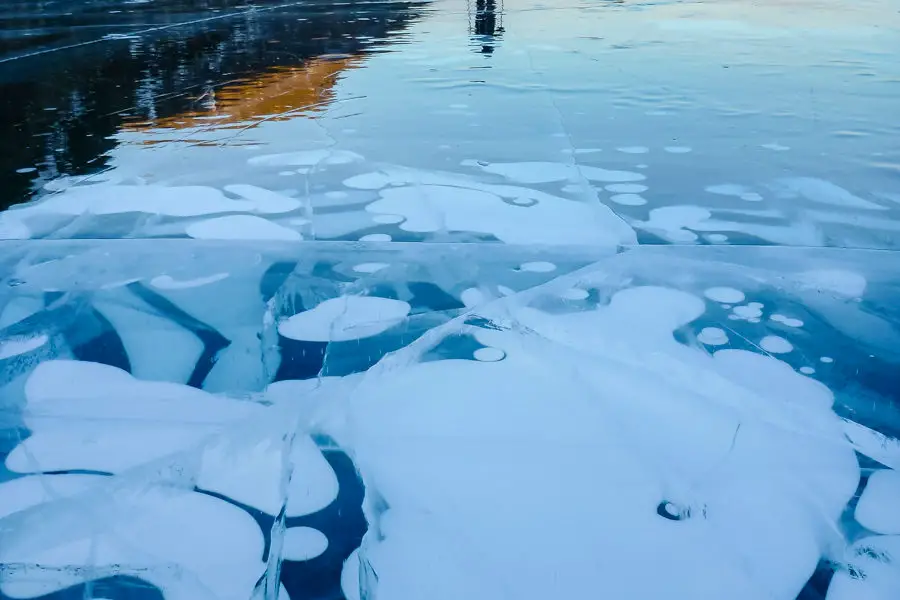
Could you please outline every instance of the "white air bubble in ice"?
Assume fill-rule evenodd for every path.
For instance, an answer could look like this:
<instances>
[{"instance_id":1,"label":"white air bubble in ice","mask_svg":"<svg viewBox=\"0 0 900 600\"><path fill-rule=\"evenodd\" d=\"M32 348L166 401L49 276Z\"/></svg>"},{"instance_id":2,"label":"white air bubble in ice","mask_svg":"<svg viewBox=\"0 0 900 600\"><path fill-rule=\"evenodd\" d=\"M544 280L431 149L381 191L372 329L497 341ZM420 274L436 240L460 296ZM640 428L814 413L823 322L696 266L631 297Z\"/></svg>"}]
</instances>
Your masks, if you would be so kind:
<instances>
[{"instance_id":1,"label":"white air bubble in ice","mask_svg":"<svg viewBox=\"0 0 900 600\"><path fill-rule=\"evenodd\" d=\"M245 184L225 185L224 190L228 192L239 196L254 203L255 211L264 214L277 214L289 212L296 210L302 207L302 203L298 200L291 198L279 193L256 186Z\"/></svg>"},{"instance_id":2,"label":"white air bubble in ice","mask_svg":"<svg viewBox=\"0 0 900 600\"><path fill-rule=\"evenodd\" d=\"M581 288L573 287L562 291L559 296L568 300L582 300L588 298L589 292Z\"/></svg>"},{"instance_id":3,"label":"white air bubble in ice","mask_svg":"<svg viewBox=\"0 0 900 600\"><path fill-rule=\"evenodd\" d=\"M372 216L372 221L381 224L394 224L399 223L405 220L405 217L401 215L391 214L376 214Z\"/></svg>"},{"instance_id":4,"label":"white air bubble in ice","mask_svg":"<svg viewBox=\"0 0 900 600\"><path fill-rule=\"evenodd\" d=\"M775 354L788 353L793 350L793 345L785 339L779 336L770 335L762 338L759 343L760 347L766 351Z\"/></svg>"},{"instance_id":5,"label":"white air bubble in ice","mask_svg":"<svg viewBox=\"0 0 900 600\"><path fill-rule=\"evenodd\" d=\"M847 208L855 208L869 210L886 210L880 204L866 200L831 182L817 178L807 177L780 178L774 182L773 188L784 198L794 198L798 196L817 203Z\"/></svg>"},{"instance_id":6,"label":"white air bubble in ice","mask_svg":"<svg viewBox=\"0 0 900 600\"><path fill-rule=\"evenodd\" d=\"M460 299L467 308L471 308L479 305L485 302L486 300L484 293L477 288L466 288L460 295Z\"/></svg>"},{"instance_id":7,"label":"white air bubble in ice","mask_svg":"<svg viewBox=\"0 0 900 600\"><path fill-rule=\"evenodd\" d=\"M804 374L807 375L811 375L815 373L815 369L811 367L807 366L802 366L804 367L800 367L799 371Z\"/></svg>"},{"instance_id":8,"label":"white air bubble in ice","mask_svg":"<svg viewBox=\"0 0 900 600\"><path fill-rule=\"evenodd\" d=\"M388 234L377 233L375 234L371 234L365 235L359 238L359 241L366 242L390 242L393 238Z\"/></svg>"},{"instance_id":9,"label":"white air bubble in ice","mask_svg":"<svg viewBox=\"0 0 900 600\"><path fill-rule=\"evenodd\" d=\"M745 299L744 293L734 288L726 287L713 287L705 290L704 295L712 301L721 303L734 304L741 302Z\"/></svg>"},{"instance_id":10,"label":"white air bubble in ice","mask_svg":"<svg viewBox=\"0 0 900 600\"><path fill-rule=\"evenodd\" d=\"M324 342L333 341L345 341L375 336L401 323L407 316L411 309L410 305L403 301L386 298L362 296L345 296L326 300L312 309L292 316L279 324L278 331L283 337L298 340Z\"/></svg>"},{"instance_id":11,"label":"white air bubble in ice","mask_svg":"<svg viewBox=\"0 0 900 600\"><path fill-rule=\"evenodd\" d=\"M302 236L299 232L277 224L262 218L251 215L231 215L192 223L185 228L187 235L196 239L237 240L267 240L298 241L302 240Z\"/></svg>"},{"instance_id":12,"label":"white air bubble in ice","mask_svg":"<svg viewBox=\"0 0 900 600\"><path fill-rule=\"evenodd\" d=\"M344 563L342 568L340 580L341 586L341 590L346 600L361 600L360 589L360 572L359 549L355 549L349 556Z\"/></svg>"},{"instance_id":13,"label":"white air bubble in ice","mask_svg":"<svg viewBox=\"0 0 900 600\"><path fill-rule=\"evenodd\" d=\"M874 532L885 534L900 534L900 472L889 469L877 470L871 474L859 500L854 514L856 519L861 525Z\"/></svg>"},{"instance_id":14,"label":"white air bubble in ice","mask_svg":"<svg viewBox=\"0 0 900 600\"><path fill-rule=\"evenodd\" d=\"M620 184L612 184L604 186L606 190L613 193L630 194L639 194L649 190L648 186L641 184L636 184L622 183Z\"/></svg>"},{"instance_id":15,"label":"white air bubble in ice","mask_svg":"<svg viewBox=\"0 0 900 600\"><path fill-rule=\"evenodd\" d=\"M274 167L293 166L311 166L345 164L363 160L362 156L353 152L340 150L323 149L287 153L264 155L251 158L247 162L252 166Z\"/></svg>"},{"instance_id":16,"label":"white air bubble in ice","mask_svg":"<svg viewBox=\"0 0 900 600\"><path fill-rule=\"evenodd\" d=\"M390 265L387 263L380 263L374 262L372 263L364 263L358 264L353 266L353 270L360 273L374 273L389 267Z\"/></svg>"},{"instance_id":17,"label":"white air bubble in ice","mask_svg":"<svg viewBox=\"0 0 900 600\"><path fill-rule=\"evenodd\" d=\"M761 303L755 302L751 302L745 305L737 306L733 308L733 314L736 318L748 320L756 319L758 320L762 315L762 309L764 305Z\"/></svg>"},{"instance_id":18,"label":"white air bubble in ice","mask_svg":"<svg viewBox=\"0 0 900 600\"><path fill-rule=\"evenodd\" d=\"M770 320L780 323L788 327L793 327L795 328L803 326L803 321L799 319L789 317L779 314L775 313L770 316Z\"/></svg>"},{"instance_id":19,"label":"white air bubble in ice","mask_svg":"<svg viewBox=\"0 0 900 600\"><path fill-rule=\"evenodd\" d=\"M290 527L284 530L283 546L282 550L284 559L290 561L304 561L312 559L324 553L328 546L328 539L323 533L316 529L309 527Z\"/></svg>"},{"instance_id":20,"label":"white air bubble in ice","mask_svg":"<svg viewBox=\"0 0 900 600\"><path fill-rule=\"evenodd\" d=\"M706 327L701 330L698 335L697 338L700 342L706 345L716 346L723 345L728 343L728 337L725 331L719 328L713 327Z\"/></svg>"},{"instance_id":21,"label":"white air bubble in ice","mask_svg":"<svg viewBox=\"0 0 900 600\"><path fill-rule=\"evenodd\" d=\"M830 357L826 356L822 356L821 358L820 356L820 362L827 364L833 363L834 359Z\"/></svg>"},{"instance_id":22,"label":"white air bubble in ice","mask_svg":"<svg viewBox=\"0 0 900 600\"><path fill-rule=\"evenodd\" d=\"M343 185L349 188L365 190L374 190L383 188L389 185L394 180L388 175L381 172L371 172L353 176L343 181Z\"/></svg>"},{"instance_id":23,"label":"white air bubble in ice","mask_svg":"<svg viewBox=\"0 0 900 600\"><path fill-rule=\"evenodd\" d=\"M628 154L644 154L649 152L649 148L642 146L629 146L627 147L620 147L616 148L617 151Z\"/></svg>"},{"instance_id":24,"label":"white air bubble in ice","mask_svg":"<svg viewBox=\"0 0 900 600\"><path fill-rule=\"evenodd\" d=\"M746 194L754 193L750 189L745 186L737 184L718 184L705 187L705 191L718 195L732 196L740 198Z\"/></svg>"},{"instance_id":25,"label":"white air bubble in ice","mask_svg":"<svg viewBox=\"0 0 900 600\"><path fill-rule=\"evenodd\" d=\"M473 355L475 359L481 362L495 362L503 359L505 355L503 351L497 348L487 347L476 349Z\"/></svg>"},{"instance_id":26,"label":"white air bubble in ice","mask_svg":"<svg viewBox=\"0 0 900 600\"><path fill-rule=\"evenodd\" d=\"M478 161L469 160L463 161L463 165L479 168L486 172L499 175L514 181L527 184L546 183L567 180L577 180L585 178L591 181L606 182L610 183L640 181L644 180L645 176L638 173L623 171L608 170L597 167L564 163L540 162L500 163L483 163Z\"/></svg>"},{"instance_id":27,"label":"white air bubble in ice","mask_svg":"<svg viewBox=\"0 0 900 600\"><path fill-rule=\"evenodd\" d=\"M173 290L189 289L206 285L220 281L229 277L229 273L218 273L209 276L183 280L178 280L168 275L163 275L155 277L150 281L150 285L158 289Z\"/></svg>"},{"instance_id":28,"label":"white air bubble in ice","mask_svg":"<svg viewBox=\"0 0 900 600\"><path fill-rule=\"evenodd\" d=\"M445 185L419 185L385 189L380 192L380 199L366 206L366 211L377 214L402 215L406 219L399 227L406 231L424 233L443 231L461 231L490 234L505 243L574 245L581 244L612 246L631 241L634 232L611 212L598 212L597 207L547 194L531 192L534 202L527 206L512 206L496 193ZM493 190L505 194L519 191L511 186L488 186Z\"/></svg>"},{"instance_id":29,"label":"white air bubble in ice","mask_svg":"<svg viewBox=\"0 0 900 600\"><path fill-rule=\"evenodd\" d=\"M640 206L646 204L648 200L637 194L623 193L625 194L615 194L610 196L610 200L616 204L628 206Z\"/></svg>"},{"instance_id":30,"label":"white air bubble in ice","mask_svg":"<svg viewBox=\"0 0 900 600\"><path fill-rule=\"evenodd\" d=\"M556 270L557 266L553 263L545 261L536 261L532 262L523 263L519 266L519 270L526 272L547 273Z\"/></svg>"},{"instance_id":31,"label":"white air bubble in ice","mask_svg":"<svg viewBox=\"0 0 900 600\"><path fill-rule=\"evenodd\" d=\"M688 153L692 151L692 147L682 146L668 146L663 149L667 152L675 154L681 154Z\"/></svg>"}]
</instances>

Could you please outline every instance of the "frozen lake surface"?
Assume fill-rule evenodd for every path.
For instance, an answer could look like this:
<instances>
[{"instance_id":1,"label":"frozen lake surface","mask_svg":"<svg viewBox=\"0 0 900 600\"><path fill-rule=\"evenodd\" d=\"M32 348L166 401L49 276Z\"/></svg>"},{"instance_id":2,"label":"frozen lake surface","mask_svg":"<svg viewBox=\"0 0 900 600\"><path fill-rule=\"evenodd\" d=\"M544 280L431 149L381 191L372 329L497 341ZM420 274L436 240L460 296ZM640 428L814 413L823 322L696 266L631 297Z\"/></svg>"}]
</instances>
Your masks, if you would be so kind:
<instances>
[{"instance_id":1,"label":"frozen lake surface","mask_svg":"<svg viewBox=\"0 0 900 600\"><path fill-rule=\"evenodd\" d=\"M900 170L900 12L891 0L499 1L378 2L197 0L16 0L0 12L0 599L208 600L540 600L594 596L614 600L896 600L900 595Z\"/></svg>"}]
</instances>

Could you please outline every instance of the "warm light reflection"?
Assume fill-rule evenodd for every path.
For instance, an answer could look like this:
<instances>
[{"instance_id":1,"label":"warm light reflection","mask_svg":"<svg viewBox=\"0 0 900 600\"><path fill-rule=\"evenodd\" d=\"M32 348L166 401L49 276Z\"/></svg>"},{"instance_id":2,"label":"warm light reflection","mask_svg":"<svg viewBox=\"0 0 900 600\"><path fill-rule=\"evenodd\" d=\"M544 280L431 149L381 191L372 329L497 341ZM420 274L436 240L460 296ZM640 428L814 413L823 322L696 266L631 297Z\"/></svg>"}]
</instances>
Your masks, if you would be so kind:
<instances>
[{"instance_id":1,"label":"warm light reflection","mask_svg":"<svg viewBox=\"0 0 900 600\"><path fill-rule=\"evenodd\" d=\"M188 129L200 127L233 128L258 120L283 120L293 118L305 113L323 109L334 99L335 93L333 88L342 71L359 66L364 58L359 55L339 56L326 56L314 58L297 67L277 67L258 74L251 78L232 82L214 90L209 90L196 99L192 110L149 121L132 122L123 124L124 129L134 131L165 129Z\"/></svg>"}]
</instances>

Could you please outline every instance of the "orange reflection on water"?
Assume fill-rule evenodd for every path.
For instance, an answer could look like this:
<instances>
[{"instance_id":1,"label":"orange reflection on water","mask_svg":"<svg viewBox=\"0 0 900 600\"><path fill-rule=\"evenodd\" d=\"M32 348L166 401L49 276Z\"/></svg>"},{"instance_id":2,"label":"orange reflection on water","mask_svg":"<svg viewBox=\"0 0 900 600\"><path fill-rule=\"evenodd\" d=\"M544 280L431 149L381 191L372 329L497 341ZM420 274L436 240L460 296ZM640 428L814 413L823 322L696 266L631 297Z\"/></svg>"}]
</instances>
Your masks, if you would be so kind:
<instances>
[{"instance_id":1,"label":"orange reflection on water","mask_svg":"<svg viewBox=\"0 0 900 600\"><path fill-rule=\"evenodd\" d=\"M226 129L246 126L254 121L267 120L286 120L307 113L321 110L333 101L335 96L334 86L342 71L358 67L364 61L361 55L338 56L325 56L310 60L301 66L272 68L251 78L231 82L217 89L208 91L197 98L193 109L167 117L146 121L124 123L122 128L132 131L141 131L162 129L219 128Z\"/></svg>"}]
</instances>

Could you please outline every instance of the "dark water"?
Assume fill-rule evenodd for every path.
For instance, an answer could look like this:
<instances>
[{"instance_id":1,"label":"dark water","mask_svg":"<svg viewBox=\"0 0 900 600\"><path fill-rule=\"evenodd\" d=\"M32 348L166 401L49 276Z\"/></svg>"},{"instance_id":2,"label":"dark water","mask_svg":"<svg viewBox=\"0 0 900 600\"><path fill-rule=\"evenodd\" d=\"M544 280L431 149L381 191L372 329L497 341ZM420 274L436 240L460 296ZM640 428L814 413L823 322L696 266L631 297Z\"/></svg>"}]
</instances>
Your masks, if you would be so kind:
<instances>
[{"instance_id":1,"label":"dark water","mask_svg":"<svg viewBox=\"0 0 900 600\"><path fill-rule=\"evenodd\" d=\"M258 91L252 83L277 69L298 69L321 56L335 67L324 69L316 86L324 88L329 77L339 77L349 55L358 57L376 50L422 15L425 2L367 2L337 3L325 1L163 0L127 2L116 0L61 0L46 2L9 2L0 9L0 187L3 191L0 208L30 199L37 183L59 176L87 174L102 169L115 142L111 138L125 123L161 119L201 108L221 86L239 84L237 94L248 96ZM319 100L315 91L304 95L305 89L278 108L286 110Z\"/></svg>"}]
</instances>

